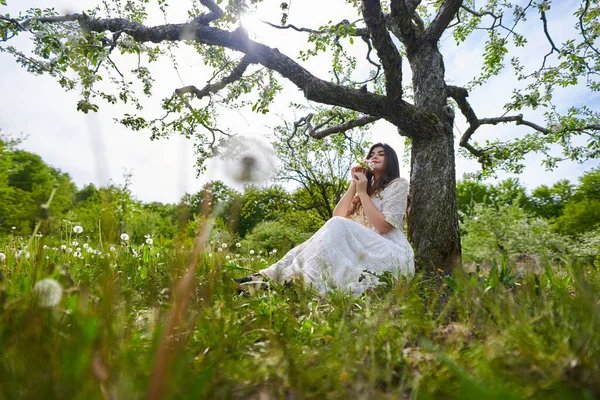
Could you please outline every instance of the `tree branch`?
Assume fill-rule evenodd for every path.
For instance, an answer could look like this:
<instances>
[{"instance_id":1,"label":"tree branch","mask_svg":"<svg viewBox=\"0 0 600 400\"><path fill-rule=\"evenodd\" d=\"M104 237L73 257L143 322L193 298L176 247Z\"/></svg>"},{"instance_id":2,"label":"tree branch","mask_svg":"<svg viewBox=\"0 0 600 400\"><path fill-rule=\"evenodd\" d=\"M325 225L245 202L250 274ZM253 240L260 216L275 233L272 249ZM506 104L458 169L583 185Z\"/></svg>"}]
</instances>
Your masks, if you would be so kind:
<instances>
[{"instance_id":1,"label":"tree branch","mask_svg":"<svg viewBox=\"0 0 600 400\"><path fill-rule=\"evenodd\" d=\"M210 12L206 14L203 14L195 18L194 18L193 22L203 25L208 25L209 23L222 17L224 13L222 9L212 0L200 0L201 5L202 4L210 10Z\"/></svg>"},{"instance_id":2,"label":"tree branch","mask_svg":"<svg viewBox=\"0 0 600 400\"><path fill-rule=\"evenodd\" d=\"M381 10L381 6L379 0L362 0L362 10L365 23L369 31L374 46L381 61L386 79L386 92L389 98L394 101L402 98L402 59L387 30L384 16Z\"/></svg>"},{"instance_id":3,"label":"tree branch","mask_svg":"<svg viewBox=\"0 0 600 400\"><path fill-rule=\"evenodd\" d=\"M414 13L414 8L412 13L404 0L391 0L391 11L390 15L393 24L397 25L399 31L395 31L394 35L400 34L399 38L408 48L414 44L415 34L411 20Z\"/></svg>"},{"instance_id":4,"label":"tree branch","mask_svg":"<svg viewBox=\"0 0 600 400\"><path fill-rule=\"evenodd\" d=\"M208 84L201 90L192 85L177 89L174 91L180 96L184 94L191 93L195 94L198 99L201 99L207 95L217 92L222 89L227 85L240 79L247 68L252 62L252 58L246 54L237 66L232 70L231 74L227 76L220 81L213 84Z\"/></svg>"},{"instance_id":5,"label":"tree branch","mask_svg":"<svg viewBox=\"0 0 600 400\"><path fill-rule=\"evenodd\" d=\"M320 129L336 117L331 117L323 123L313 128L311 122L314 114L308 114L307 116L302 118L294 123L294 127L306 126L307 131L311 137L318 139L322 139L333 134L342 133L357 127L365 126L378 120L379 118L370 116L366 116L348 121L332 127L321 130Z\"/></svg>"},{"instance_id":6,"label":"tree branch","mask_svg":"<svg viewBox=\"0 0 600 400\"><path fill-rule=\"evenodd\" d=\"M72 14L63 16L39 18L40 23L78 22L85 30L99 32L109 31L113 32L122 31L138 42L153 42L189 40L191 31L194 40L200 43L225 47L249 55L256 62L280 74L301 89L308 100L330 105L343 107L386 120L399 127L410 137L420 137L442 129L442 124L436 116L419 107L415 106L393 96L383 96L350 87L338 85L318 78L296 62L274 48L250 40L245 30L241 29L231 32L214 27L197 24L167 24L149 28L143 25L120 18L94 19L84 14ZM399 81L400 72L396 63L396 71L390 73L391 81ZM395 49L392 57L401 60Z\"/></svg>"},{"instance_id":7,"label":"tree branch","mask_svg":"<svg viewBox=\"0 0 600 400\"><path fill-rule=\"evenodd\" d=\"M462 4L463 0L445 0L441 6L438 13L425 32L424 35L428 40L434 41L438 41L458 11Z\"/></svg>"}]
</instances>

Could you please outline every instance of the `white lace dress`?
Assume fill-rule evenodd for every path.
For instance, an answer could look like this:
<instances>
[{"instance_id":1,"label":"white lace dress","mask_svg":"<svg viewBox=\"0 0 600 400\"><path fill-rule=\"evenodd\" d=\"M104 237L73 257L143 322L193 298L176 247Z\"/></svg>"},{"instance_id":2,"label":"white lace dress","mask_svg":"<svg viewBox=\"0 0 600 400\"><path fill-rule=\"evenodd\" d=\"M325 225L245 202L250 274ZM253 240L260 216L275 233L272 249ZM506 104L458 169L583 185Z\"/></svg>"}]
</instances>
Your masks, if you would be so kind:
<instances>
[{"instance_id":1,"label":"white lace dress","mask_svg":"<svg viewBox=\"0 0 600 400\"><path fill-rule=\"evenodd\" d=\"M367 289L381 284L377 276L387 271L396 276L414 274L414 253L403 232L402 223L407 204L408 182L402 177L392 182L377 195L372 196L372 200L377 209L383 213L387 222L393 226L392 231L381 235L366 219L362 213L354 216L353 220L341 217L334 217L329 220L309 239L291 250L278 262L259 272L270 280L281 283L293 279L303 280L305 284L310 284L322 294L336 288L359 296Z\"/></svg>"}]
</instances>

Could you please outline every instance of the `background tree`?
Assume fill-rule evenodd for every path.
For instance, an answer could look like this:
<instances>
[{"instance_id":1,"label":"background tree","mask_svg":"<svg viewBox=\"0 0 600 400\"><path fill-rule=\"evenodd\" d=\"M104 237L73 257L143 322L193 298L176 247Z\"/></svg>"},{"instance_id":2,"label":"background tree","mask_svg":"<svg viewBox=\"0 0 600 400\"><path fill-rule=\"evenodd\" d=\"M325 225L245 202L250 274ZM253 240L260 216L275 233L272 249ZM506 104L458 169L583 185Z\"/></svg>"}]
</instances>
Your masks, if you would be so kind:
<instances>
[{"instance_id":1,"label":"background tree","mask_svg":"<svg viewBox=\"0 0 600 400\"><path fill-rule=\"evenodd\" d=\"M314 210L321 220L325 222L332 217L335 206L346 191L350 182L349 177L351 167L359 161L363 160L370 144L367 140L368 135L366 129L361 129L354 133L324 137L318 140L312 140L308 127L312 124L319 126L329 123L331 118L338 118L342 124L344 116L342 112L334 117L330 116L330 112L326 110L319 113L310 114L302 120L291 126L287 124L276 128L272 142L281 164L277 174L277 179L299 185L299 190L296 190L292 199L296 208L303 211Z\"/></svg>"},{"instance_id":2,"label":"background tree","mask_svg":"<svg viewBox=\"0 0 600 400\"><path fill-rule=\"evenodd\" d=\"M252 40L238 25L242 14L261 5L261 1L229 1L224 10L212 0L199 0L204 8L190 7L188 21L151 27L145 25L148 18L147 1L112 1L85 13L58 15L51 9L34 9L16 18L1 16L0 34L5 39L23 31L34 32L34 54L29 55L9 46L2 48L33 73L47 73L55 77L64 88L72 89L80 83L82 97L77 106L83 112L98 111L97 99L128 102L141 107L129 76L134 76L141 82L144 95L151 94L153 79L141 56L150 63L170 53L171 42L185 42L191 46L216 70L213 79L202 90L192 85L177 89L174 95L164 100L165 117L149 120L135 114L127 114L121 122L134 129L150 129L153 137L168 136L173 130L197 138L200 160L209 157L223 130L216 125L218 103L231 104L255 88L259 95L251 101L253 111L265 113L281 87L274 73L296 84L308 100L328 105L332 116L341 111L356 116L343 122L335 119L317 129L309 123L310 136L321 137L345 131L383 119L393 124L411 142L411 184L412 208L408 224L409 237L416 249L416 257L426 265L447 269L459 264L461 256L455 184L454 115L449 98L456 104L470 125L460 138L460 145L488 169L501 168L520 171L524 154L533 151L544 152L546 166L554 167L562 157L579 160L598 156L599 112L587 107L572 108L562 114L551 104L556 86L575 86L581 79L591 91L599 90L598 69L600 58L596 43L600 33L600 27L596 22L600 9L597 2L582 0L570 4L577 35L561 44L554 42L549 26L550 1L490 1L478 9L472 1L448 0L423 3L419 0L372 0L352 1L356 11L346 19L317 28L300 28L286 23L290 17L288 3L277 4L282 10L281 25L271 24L276 29L294 29L308 36L309 48L299 54L302 61L328 53L332 62L330 80L323 80L278 50ZM484 83L502 70L510 45L520 47L528 43L518 28L539 19L550 51L540 62L541 67L531 70L513 56L511 63L517 79L523 81L499 117L479 118L467 99L471 89ZM444 61L438 43L446 30L461 44L475 32L488 34L483 50L484 63L481 73L464 87L446 85ZM472 141L473 134L483 125L510 122L531 127L532 133L512 140L488 142L483 148ZM365 78L345 49L350 46L363 46L372 69ZM110 57L114 50L134 55L140 62L125 76ZM546 108L545 126L523 119L522 108ZM408 60L412 74L411 91L403 87L403 56ZM103 74L113 74L114 92L98 86ZM228 86L228 94L220 100L211 95ZM549 150L556 143L564 153L558 157ZM157 6L166 13L167 3L161 0ZM571 140L573 135L582 135L585 140ZM374 49L380 62L374 61L371 54Z\"/></svg>"}]
</instances>

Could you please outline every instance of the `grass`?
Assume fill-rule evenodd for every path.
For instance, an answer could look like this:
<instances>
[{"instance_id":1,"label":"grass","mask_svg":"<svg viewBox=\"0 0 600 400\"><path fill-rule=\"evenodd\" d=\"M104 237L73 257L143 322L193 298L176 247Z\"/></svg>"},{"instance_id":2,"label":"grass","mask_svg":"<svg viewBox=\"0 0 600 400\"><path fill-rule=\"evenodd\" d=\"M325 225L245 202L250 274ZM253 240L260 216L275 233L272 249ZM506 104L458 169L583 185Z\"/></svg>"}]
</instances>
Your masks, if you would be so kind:
<instances>
[{"instance_id":1,"label":"grass","mask_svg":"<svg viewBox=\"0 0 600 400\"><path fill-rule=\"evenodd\" d=\"M31 244L29 258L14 256L26 244L11 235L0 246L7 257L1 263L0 350L0 399L25 398L129 398L154 397L147 392L158 375L166 398L282 398L355 399L440 398L474 399L491 398L599 398L600 390L600 275L594 267L575 263L546 268L545 273L514 274L507 265L497 265L489 272L469 273L457 271L451 276L421 276L387 285L358 298L335 292L323 297L304 287L272 287L268 291L239 296L230 278L248 274L236 264L257 271L262 265L260 259L237 253L232 243L223 253L212 250L198 253L190 302L164 341L169 313L180 300L176 285L184 274L191 250L153 246L115 245L115 252L105 243L101 254L87 252L81 244L36 237ZM60 303L54 307L40 307L33 283L43 278L54 278L64 289ZM162 346L169 358L164 375L155 374L155 358ZM78 246L82 249L81 258L73 256ZM62 243L74 251L60 250Z\"/></svg>"}]
</instances>

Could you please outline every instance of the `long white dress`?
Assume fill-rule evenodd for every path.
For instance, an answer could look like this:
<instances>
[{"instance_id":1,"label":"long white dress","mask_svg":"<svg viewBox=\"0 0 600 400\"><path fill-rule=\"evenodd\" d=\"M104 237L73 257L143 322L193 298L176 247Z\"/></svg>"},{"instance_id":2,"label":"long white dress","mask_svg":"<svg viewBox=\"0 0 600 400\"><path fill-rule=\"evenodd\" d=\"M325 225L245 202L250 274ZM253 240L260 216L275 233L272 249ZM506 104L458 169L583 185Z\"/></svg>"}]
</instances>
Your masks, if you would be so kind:
<instances>
[{"instance_id":1,"label":"long white dress","mask_svg":"<svg viewBox=\"0 0 600 400\"><path fill-rule=\"evenodd\" d=\"M310 285L323 294L335 288L360 296L366 289L382 284L376 276L388 271L397 276L414 274L414 251L403 233L402 224L407 205L408 183L404 178L397 178L378 194L371 197L375 207L385 215L385 220L393 226L392 230L385 234L380 234L366 219L363 212L350 219L341 217L333 217L322 226L311 238L289 251L281 260L267 268L258 272L273 281L282 283L291 279L298 279Z\"/></svg>"}]
</instances>

